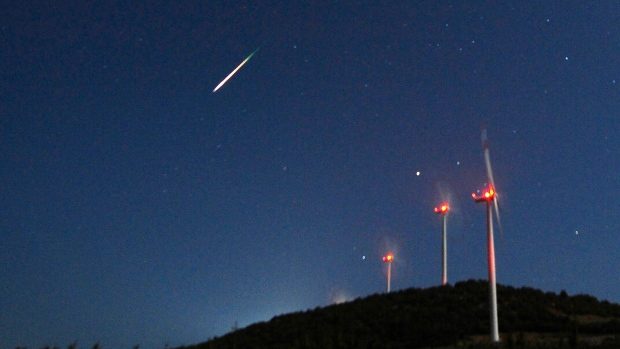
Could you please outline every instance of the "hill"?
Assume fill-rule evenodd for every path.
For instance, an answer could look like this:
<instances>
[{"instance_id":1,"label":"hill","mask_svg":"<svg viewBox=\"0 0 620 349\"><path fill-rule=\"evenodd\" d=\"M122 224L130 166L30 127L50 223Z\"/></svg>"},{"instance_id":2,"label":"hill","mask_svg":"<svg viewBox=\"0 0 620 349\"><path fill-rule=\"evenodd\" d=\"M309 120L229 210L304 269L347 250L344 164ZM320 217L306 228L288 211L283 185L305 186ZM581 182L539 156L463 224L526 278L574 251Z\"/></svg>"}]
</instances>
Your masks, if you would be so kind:
<instances>
[{"instance_id":1,"label":"hill","mask_svg":"<svg viewBox=\"0 0 620 349\"><path fill-rule=\"evenodd\" d=\"M414 288L388 294L373 295L346 303L300 312L277 316L267 322L257 323L203 343L187 347L193 349L250 348L427 348L435 347L458 348L488 348L489 313L488 308L488 285L486 281L466 281L450 286L419 289ZM579 347L620 348L620 305L598 300L592 296L582 295L569 296L564 292L557 294L526 287L518 288L498 285L498 308L502 348L574 348Z\"/></svg>"}]
</instances>

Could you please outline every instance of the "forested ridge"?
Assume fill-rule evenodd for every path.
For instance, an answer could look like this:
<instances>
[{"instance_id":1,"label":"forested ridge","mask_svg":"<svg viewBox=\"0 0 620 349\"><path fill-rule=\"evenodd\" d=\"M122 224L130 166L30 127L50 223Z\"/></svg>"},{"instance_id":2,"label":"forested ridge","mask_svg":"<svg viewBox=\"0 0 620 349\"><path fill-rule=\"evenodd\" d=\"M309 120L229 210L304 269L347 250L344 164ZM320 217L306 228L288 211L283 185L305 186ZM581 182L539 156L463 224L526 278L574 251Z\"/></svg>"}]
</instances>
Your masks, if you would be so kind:
<instances>
[{"instance_id":1,"label":"forested ridge","mask_svg":"<svg viewBox=\"0 0 620 349\"><path fill-rule=\"evenodd\" d=\"M491 346L487 341L489 325L488 286L487 281L466 281L452 285L420 289L413 288L387 294L377 294L345 303L277 316L267 322L257 323L196 345L184 347L194 349L245 348L416 348L447 347L480 348ZM498 298L499 320L502 342L501 346L507 348L575 348L580 347L620 348L620 344L615 335L620 333L620 305L597 299L588 295L569 296L563 291L558 294L527 287L518 288L498 285Z\"/></svg>"}]
</instances>

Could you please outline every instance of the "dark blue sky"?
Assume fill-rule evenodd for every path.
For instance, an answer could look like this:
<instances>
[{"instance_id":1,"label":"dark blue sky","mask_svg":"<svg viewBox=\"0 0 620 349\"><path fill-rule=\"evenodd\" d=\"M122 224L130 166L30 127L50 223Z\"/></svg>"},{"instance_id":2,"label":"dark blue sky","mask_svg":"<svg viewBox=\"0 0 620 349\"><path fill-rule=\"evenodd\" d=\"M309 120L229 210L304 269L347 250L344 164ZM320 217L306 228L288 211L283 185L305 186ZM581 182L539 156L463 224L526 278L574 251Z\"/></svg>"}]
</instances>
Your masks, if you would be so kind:
<instances>
[{"instance_id":1,"label":"dark blue sky","mask_svg":"<svg viewBox=\"0 0 620 349\"><path fill-rule=\"evenodd\" d=\"M486 181L479 134L482 123L487 123L497 188L501 195L503 235L496 238L498 283L593 295L619 302L620 188L620 4L616 1L494 4L478 2L329 3L149 2L110 1L93 3L17 2L1 4L0 64L0 347L102 343L104 348L128 348L137 343L149 349L197 342L272 316L384 291L385 275L380 255L394 249L393 289L434 286L440 282L440 220L431 210L444 197L454 207L449 219L449 281L486 277L484 209L468 196ZM210 91L256 47L261 51L216 94Z\"/></svg>"}]
</instances>

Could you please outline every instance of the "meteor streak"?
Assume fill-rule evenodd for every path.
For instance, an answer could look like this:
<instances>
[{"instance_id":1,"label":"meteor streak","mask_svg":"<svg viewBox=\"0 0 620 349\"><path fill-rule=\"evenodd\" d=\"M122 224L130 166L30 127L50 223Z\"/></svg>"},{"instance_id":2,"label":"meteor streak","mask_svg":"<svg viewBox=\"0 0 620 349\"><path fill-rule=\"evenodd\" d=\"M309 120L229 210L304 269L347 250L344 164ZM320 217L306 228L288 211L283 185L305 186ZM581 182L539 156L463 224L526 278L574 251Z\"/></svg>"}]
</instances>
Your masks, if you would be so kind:
<instances>
[{"instance_id":1,"label":"meteor streak","mask_svg":"<svg viewBox=\"0 0 620 349\"><path fill-rule=\"evenodd\" d=\"M244 60L227 76L214 88L213 93L214 93L224 85L241 67L246 64L259 49L258 47L254 52L253 52Z\"/></svg>"}]
</instances>

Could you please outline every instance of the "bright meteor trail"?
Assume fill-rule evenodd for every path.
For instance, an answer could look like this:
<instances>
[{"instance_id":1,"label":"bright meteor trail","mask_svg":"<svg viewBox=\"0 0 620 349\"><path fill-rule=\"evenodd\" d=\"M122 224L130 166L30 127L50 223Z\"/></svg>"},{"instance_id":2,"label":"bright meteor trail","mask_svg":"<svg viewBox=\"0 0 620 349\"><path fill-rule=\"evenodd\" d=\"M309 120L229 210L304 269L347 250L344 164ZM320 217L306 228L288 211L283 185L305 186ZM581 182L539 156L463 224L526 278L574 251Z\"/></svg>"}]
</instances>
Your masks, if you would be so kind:
<instances>
[{"instance_id":1,"label":"bright meteor trail","mask_svg":"<svg viewBox=\"0 0 620 349\"><path fill-rule=\"evenodd\" d=\"M244 64L246 64L259 49L258 47L254 52L253 52L244 60L227 76L214 88L213 93L215 92L227 82Z\"/></svg>"}]
</instances>

